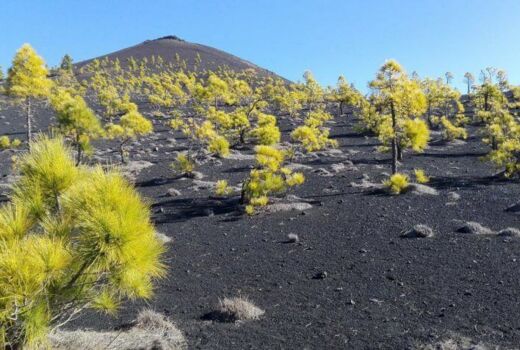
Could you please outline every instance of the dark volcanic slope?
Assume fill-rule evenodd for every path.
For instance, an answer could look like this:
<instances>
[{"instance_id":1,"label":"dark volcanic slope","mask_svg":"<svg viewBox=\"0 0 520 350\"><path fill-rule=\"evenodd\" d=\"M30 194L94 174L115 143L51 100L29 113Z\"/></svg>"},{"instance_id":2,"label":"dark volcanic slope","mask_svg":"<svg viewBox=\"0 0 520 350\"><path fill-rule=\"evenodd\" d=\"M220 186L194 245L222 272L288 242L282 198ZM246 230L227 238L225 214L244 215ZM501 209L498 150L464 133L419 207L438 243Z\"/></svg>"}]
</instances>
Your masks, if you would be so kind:
<instances>
[{"instance_id":1,"label":"dark volcanic slope","mask_svg":"<svg viewBox=\"0 0 520 350\"><path fill-rule=\"evenodd\" d=\"M191 43L180 39L174 36L169 36L153 40L148 40L140 44L96 58L101 59L107 57L112 60L119 59L122 65L126 63L128 58L132 57L139 60L145 58L149 58L154 55L162 57L166 62L176 62L176 55L186 62L188 70L193 70L196 62L197 54L200 55L201 63L198 70L215 70L219 67L226 66L235 71L242 71L248 69L252 69L263 75L275 75L275 74L250 62L220 50L200 44ZM80 67L92 61L93 59L78 63L77 66Z\"/></svg>"},{"instance_id":2,"label":"dark volcanic slope","mask_svg":"<svg viewBox=\"0 0 520 350\"><path fill-rule=\"evenodd\" d=\"M304 213L296 211L249 217L236 214L236 199L225 201L210 199L211 189L193 189L197 183L190 179L176 179L169 167L175 152L186 148L186 139L161 126L162 120L154 120L155 133L132 144L134 157L152 163L137 179L138 190L151 202L157 229L173 239L167 251L169 277L159 282L155 297L146 305L171 317L185 334L191 349L413 349L417 343L430 343L454 334L510 349L520 345L520 268L520 239L488 235L481 236L454 232L462 221L476 221L496 231L506 227L520 227L518 216L503 210L520 199L519 181L505 180L493 176L495 169L479 160L486 151L474 127L467 142L444 144L436 142L423 154L406 153L403 171L422 168L433 178L430 184L439 195L385 195L349 185L367 177L375 183L383 180L390 167L388 155L377 153L378 139L355 133L352 118L344 115L332 125L332 136L340 142L340 153L323 153L317 157L299 161L305 165L306 183L293 192L299 196L322 203ZM234 324L205 321L201 317L210 311L219 298L244 294L267 312L260 320ZM226 159L207 163L199 168L207 182L225 178L235 185L245 177L252 161ZM102 328L117 327L133 319L144 303L126 305L115 319L88 313L71 326ZM13 108L0 110L0 134L23 136L22 120ZM400 233L416 224L427 224L437 232L433 238L405 239L399 237ZM95 155L103 159L116 158L114 145L100 144ZM12 152L0 152L0 171L7 176ZM349 161L355 164L335 174L332 165ZM298 233L301 243L285 244L287 233ZM48 123L48 114L38 112L39 126L45 128ZM168 197L169 188L180 190L180 197ZM283 121L284 138L293 124ZM325 271L328 275L323 280L314 277ZM332 176L323 176L321 168L332 172ZM252 150L242 150L242 154L252 154Z\"/></svg>"}]
</instances>

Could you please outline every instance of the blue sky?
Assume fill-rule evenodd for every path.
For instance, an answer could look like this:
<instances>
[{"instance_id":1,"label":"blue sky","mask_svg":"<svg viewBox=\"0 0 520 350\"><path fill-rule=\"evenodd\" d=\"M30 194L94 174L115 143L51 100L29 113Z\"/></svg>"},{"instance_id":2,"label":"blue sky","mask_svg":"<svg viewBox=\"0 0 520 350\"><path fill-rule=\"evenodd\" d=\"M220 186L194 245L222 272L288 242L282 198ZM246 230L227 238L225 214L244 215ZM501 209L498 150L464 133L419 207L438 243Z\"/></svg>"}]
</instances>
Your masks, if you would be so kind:
<instances>
[{"instance_id":1,"label":"blue sky","mask_svg":"<svg viewBox=\"0 0 520 350\"><path fill-rule=\"evenodd\" d=\"M415 70L422 76L437 77L450 70L454 73L456 85L462 88L462 75L468 70L476 75L485 66L493 66L507 70L512 83L520 85L520 0L363 0L219 0L147 0L75 0L3 0L0 10L0 65L6 70L16 49L25 42L31 43L50 65L55 65L66 52L78 61L107 53L151 39L172 34L189 41L205 44L227 51L278 73L292 80L299 80L305 70L311 70L323 85L334 84L341 73L363 90L385 59L396 58L410 72Z\"/></svg>"}]
</instances>

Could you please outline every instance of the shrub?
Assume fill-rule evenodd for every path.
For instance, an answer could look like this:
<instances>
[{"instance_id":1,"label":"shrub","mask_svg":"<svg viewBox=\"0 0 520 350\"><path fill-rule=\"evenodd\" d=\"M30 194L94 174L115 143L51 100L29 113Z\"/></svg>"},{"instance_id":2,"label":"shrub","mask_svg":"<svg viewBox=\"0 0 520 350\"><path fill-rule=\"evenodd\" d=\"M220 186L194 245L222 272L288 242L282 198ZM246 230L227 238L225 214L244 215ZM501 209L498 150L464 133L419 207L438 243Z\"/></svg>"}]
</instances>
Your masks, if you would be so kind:
<instances>
[{"instance_id":1,"label":"shrub","mask_svg":"<svg viewBox=\"0 0 520 350\"><path fill-rule=\"evenodd\" d=\"M133 189L116 170L105 171L98 167L76 167L70 151L61 140L40 137L32 144L31 151L20 159L19 166L21 177L15 186L11 202L0 209L0 342L3 348L13 348L45 346L46 336L52 327L65 323L75 314L85 308L92 308L112 313L125 298L149 298L152 294L154 279L163 276L165 272L161 257L164 249L162 243L157 239L148 208Z\"/></svg>"},{"instance_id":2,"label":"shrub","mask_svg":"<svg viewBox=\"0 0 520 350\"><path fill-rule=\"evenodd\" d=\"M20 147L22 143L19 139L16 138L11 141L11 147L16 148Z\"/></svg>"},{"instance_id":3,"label":"shrub","mask_svg":"<svg viewBox=\"0 0 520 350\"><path fill-rule=\"evenodd\" d=\"M284 152L270 146L256 146L256 156L257 168L252 170L247 178L244 182L242 189L242 196L241 201L246 204L246 213L252 215L255 207L265 206L269 203L269 195L280 194L287 190L287 188L302 184L305 179L303 173L294 173L288 168L282 166L285 159Z\"/></svg>"},{"instance_id":4,"label":"shrub","mask_svg":"<svg viewBox=\"0 0 520 350\"><path fill-rule=\"evenodd\" d=\"M325 122L333 118L329 113L321 110L309 112L305 120L305 124L295 129L291 134L292 140L299 143L308 152L312 152L321 150L327 147L337 147L337 141L329 138L329 129L323 126Z\"/></svg>"},{"instance_id":5,"label":"shrub","mask_svg":"<svg viewBox=\"0 0 520 350\"><path fill-rule=\"evenodd\" d=\"M444 139L449 140L462 139L466 139L468 135L464 127L458 127L453 124L450 120L445 117L441 117L441 125L443 126L444 130L443 135Z\"/></svg>"},{"instance_id":6,"label":"shrub","mask_svg":"<svg viewBox=\"0 0 520 350\"><path fill-rule=\"evenodd\" d=\"M401 140L401 145L403 148L407 147L412 149L417 152L423 152L427 146L430 138L430 131L426 122L421 119L418 118L414 119L409 119L405 120L403 128L404 130L404 136Z\"/></svg>"},{"instance_id":7,"label":"shrub","mask_svg":"<svg viewBox=\"0 0 520 350\"><path fill-rule=\"evenodd\" d=\"M227 113L223 111L217 110L213 107L208 108L208 120L212 122L218 129L220 134L224 135L228 141L228 142L233 143L237 141L244 142L244 135L246 130L250 128L250 123L247 114L243 111L239 109L236 110L231 113Z\"/></svg>"},{"instance_id":8,"label":"shrub","mask_svg":"<svg viewBox=\"0 0 520 350\"><path fill-rule=\"evenodd\" d=\"M9 137L4 135L0 137L0 149L8 149L10 147L11 143Z\"/></svg>"},{"instance_id":9,"label":"shrub","mask_svg":"<svg viewBox=\"0 0 520 350\"><path fill-rule=\"evenodd\" d=\"M416 169L415 168L414 173L417 183L421 184L428 183L430 179L429 178L422 169Z\"/></svg>"},{"instance_id":10,"label":"shrub","mask_svg":"<svg viewBox=\"0 0 520 350\"><path fill-rule=\"evenodd\" d=\"M225 157L229 155L230 151L230 145L226 138L222 136L219 135L214 137L209 141L208 147L208 151L217 155L220 157Z\"/></svg>"},{"instance_id":11,"label":"shrub","mask_svg":"<svg viewBox=\"0 0 520 350\"><path fill-rule=\"evenodd\" d=\"M389 180L385 181L384 184L390 191L392 193L398 195L396 194L400 194L403 192L408 188L409 184L408 177L405 175L400 173L396 173L391 176Z\"/></svg>"},{"instance_id":12,"label":"shrub","mask_svg":"<svg viewBox=\"0 0 520 350\"><path fill-rule=\"evenodd\" d=\"M17 148L21 146L21 142L20 140L16 138L12 140L10 140L8 136L4 135L5 136L0 136L0 150L3 150L11 148Z\"/></svg>"},{"instance_id":13,"label":"shrub","mask_svg":"<svg viewBox=\"0 0 520 350\"><path fill-rule=\"evenodd\" d=\"M281 138L281 133L276 123L277 121L275 116L262 113L258 113L258 126L251 131L251 135L256 138L256 142L261 145L271 145L275 144L279 142Z\"/></svg>"},{"instance_id":14,"label":"shrub","mask_svg":"<svg viewBox=\"0 0 520 350\"><path fill-rule=\"evenodd\" d=\"M172 168L185 176L189 176L188 177L192 176L195 166L195 164L188 154L184 153L179 153L176 158L175 162L172 164Z\"/></svg>"},{"instance_id":15,"label":"shrub","mask_svg":"<svg viewBox=\"0 0 520 350\"><path fill-rule=\"evenodd\" d=\"M207 120L203 122L199 125L192 120L183 127L183 132L187 135L193 139L198 141L203 144L207 146L208 151L217 155L221 157L225 157L229 154L229 150L230 146L228 140L223 136L218 134L215 128L214 124Z\"/></svg>"},{"instance_id":16,"label":"shrub","mask_svg":"<svg viewBox=\"0 0 520 350\"><path fill-rule=\"evenodd\" d=\"M215 189L215 194L218 196L226 196L232 193L232 188L228 185L228 181L226 180L219 180L216 182Z\"/></svg>"}]
</instances>

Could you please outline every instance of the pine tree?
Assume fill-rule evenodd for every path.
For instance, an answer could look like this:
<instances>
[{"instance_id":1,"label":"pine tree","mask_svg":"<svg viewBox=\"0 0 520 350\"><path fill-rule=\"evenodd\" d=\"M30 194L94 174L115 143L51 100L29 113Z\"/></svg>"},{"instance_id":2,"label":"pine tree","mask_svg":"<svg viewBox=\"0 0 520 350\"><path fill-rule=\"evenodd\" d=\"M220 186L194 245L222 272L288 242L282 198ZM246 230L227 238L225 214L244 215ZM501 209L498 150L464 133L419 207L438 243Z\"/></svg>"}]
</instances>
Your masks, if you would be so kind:
<instances>
[{"instance_id":1,"label":"pine tree","mask_svg":"<svg viewBox=\"0 0 520 350\"><path fill-rule=\"evenodd\" d=\"M311 110L317 107L321 103L323 102L324 93L323 89L316 80L313 74L309 71L304 72L304 83L301 90L305 93L305 99L308 109Z\"/></svg>"},{"instance_id":2,"label":"pine tree","mask_svg":"<svg viewBox=\"0 0 520 350\"><path fill-rule=\"evenodd\" d=\"M322 109L311 111L309 111L304 122L304 125L297 127L291 134L291 139L296 142L307 152L312 152L321 150L327 147L337 147L337 141L329 138L329 128L324 127L324 123L334 118L333 116Z\"/></svg>"},{"instance_id":3,"label":"pine tree","mask_svg":"<svg viewBox=\"0 0 520 350\"><path fill-rule=\"evenodd\" d=\"M352 86L347 81L344 76L339 76L337 83L336 88L332 90L327 99L339 104L339 116L343 115L343 110L345 106L349 106L360 109L363 105L364 99L363 95Z\"/></svg>"},{"instance_id":4,"label":"pine tree","mask_svg":"<svg viewBox=\"0 0 520 350\"><path fill-rule=\"evenodd\" d=\"M429 130L425 122L417 118L426 111L426 100L418 81L409 79L406 73L396 60L389 60L382 66L377 74L376 79L369 83L372 90L372 97L379 115L378 136L385 145L390 144L392 155L392 174L397 173L398 160L402 160L402 150L409 147L419 152L426 147L429 137Z\"/></svg>"},{"instance_id":5,"label":"pine tree","mask_svg":"<svg viewBox=\"0 0 520 350\"><path fill-rule=\"evenodd\" d=\"M498 112L507 107L507 99L496 84L492 83L493 79L489 78L489 79L486 78L482 84L477 87L473 100L476 112L475 116L478 122L483 122L485 123L493 119L493 115Z\"/></svg>"},{"instance_id":6,"label":"pine tree","mask_svg":"<svg viewBox=\"0 0 520 350\"><path fill-rule=\"evenodd\" d=\"M67 54L62 58L60 65L60 69L67 71L72 71L73 67L73 61L72 57Z\"/></svg>"},{"instance_id":7,"label":"pine tree","mask_svg":"<svg viewBox=\"0 0 520 350\"><path fill-rule=\"evenodd\" d=\"M446 84L449 85L450 85L453 80L453 77L454 79L453 73L450 72L446 72L445 74Z\"/></svg>"},{"instance_id":8,"label":"pine tree","mask_svg":"<svg viewBox=\"0 0 520 350\"><path fill-rule=\"evenodd\" d=\"M117 139L119 142L119 149L122 163L127 163L127 151L125 147L129 141L138 137L149 134L153 131L153 126L151 122L140 114L137 110L132 110L121 117L119 123L117 124L112 123L108 124L106 128L108 137L111 139Z\"/></svg>"},{"instance_id":9,"label":"pine tree","mask_svg":"<svg viewBox=\"0 0 520 350\"><path fill-rule=\"evenodd\" d=\"M51 103L57 115L58 130L66 136L71 137L73 146L76 150L76 165L80 164L83 153L91 153L91 148L90 140L99 136L104 132L100 122L92 110L88 106L85 101L81 96L73 96L64 89L55 93L51 99Z\"/></svg>"},{"instance_id":10,"label":"pine tree","mask_svg":"<svg viewBox=\"0 0 520 350\"><path fill-rule=\"evenodd\" d=\"M421 85L427 101L427 108L426 117L430 128L447 125L445 123L441 123L441 118L444 118L449 121L449 119L454 119L456 124L462 124L465 122L464 107L460 101L460 93L440 79L434 80L426 78L422 81Z\"/></svg>"},{"instance_id":11,"label":"pine tree","mask_svg":"<svg viewBox=\"0 0 520 350\"><path fill-rule=\"evenodd\" d=\"M506 92L510 87L508 80L508 76L506 71L504 70L498 70L496 74L497 79L497 83L499 87L502 92Z\"/></svg>"},{"instance_id":12,"label":"pine tree","mask_svg":"<svg viewBox=\"0 0 520 350\"><path fill-rule=\"evenodd\" d=\"M153 293L153 281L165 275L165 267L162 261L163 247L151 222L149 208L135 191L116 170L105 171L100 167L75 167L73 158L68 149L61 140L42 137L34 141L30 152L21 158L18 165L21 177L14 187L11 202L0 207L0 310L0 346L5 349L46 348L48 333L67 322L84 309L93 309L113 314L125 299L148 299Z\"/></svg>"},{"instance_id":13,"label":"pine tree","mask_svg":"<svg viewBox=\"0 0 520 350\"><path fill-rule=\"evenodd\" d=\"M486 124L484 142L490 144L492 148L491 152L487 155L486 159L492 161L497 166L505 168L505 176L511 176L520 174L520 124L509 111L502 110L494 114L493 119Z\"/></svg>"},{"instance_id":14,"label":"pine tree","mask_svg":"<svg viewBox=\"0 0 520 350\"><path fill-rule=\"evenodd\" d=\"M34 100L43 99L48 97L52 83L47 77L48 72L44 61L29 44L24 44L17 52L13 59L11 68L8 70L7 87L7 93L16 99L17 102L24 107L26 115L27 140L30 145L32 139L33 107Z\"/></svg>"},{"instance_id":15,"label":"pine tree","mask_svg":"<svg viewBox=\"0 0 520 350\"><path fill-rule=\"evenodd\" d=\"M475 81L474 75L469 72L466 72L464 75L464 81L467 87L467 94L469 95L471 94L471 90Z\"/></svg>"}]
</instances>

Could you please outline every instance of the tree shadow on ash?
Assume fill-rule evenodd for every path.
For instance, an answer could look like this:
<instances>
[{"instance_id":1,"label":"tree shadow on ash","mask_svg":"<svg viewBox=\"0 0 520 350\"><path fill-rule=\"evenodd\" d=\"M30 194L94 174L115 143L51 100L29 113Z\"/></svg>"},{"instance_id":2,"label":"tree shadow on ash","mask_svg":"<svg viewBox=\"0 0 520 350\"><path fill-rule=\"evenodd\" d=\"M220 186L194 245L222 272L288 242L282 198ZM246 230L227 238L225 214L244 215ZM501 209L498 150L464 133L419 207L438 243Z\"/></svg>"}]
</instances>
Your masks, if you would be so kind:
<instances>
[{"instance_id":1,"label":"tree shadow on ash","mask_svg":"<svg viewBox=\"0 0 520 350\"><path fill-rule=\"evenodd\" d=\"M330 138L334 139L353 138L365 138L366 136L370 136L369 134L365 133L348 132L346 133L342 133L330 135Z\"/></svg>"},{"instance_id":2,"label":"tree shadow on ash","mask_svg":"<svg viewBox=\"0 0 520 350\"><path fill-rule=\"evenodd\" d=\"M26 134L26 132L6 132L8 133L3 133L0 135L11 136L25 136Z\"/></svg>"},{"instance_id":3,"label":"tree shadow on ash","mask_svg":"<svg viewBox=\"0 0 520 350\"><path fill-rule=\"evenodd\" d=\"M462 153L422 153L416 154L413 156L418 157L424 157L439 158L443 159L452 158L456 158L477 157L482 157L487 155L487 152L466 152Z\"/></svg>"},{"instance_id":4,"label":"tree shadow on ash","mask_svg":"<svg viewBox=\"0 0 520 350\"><path fill-rule=\"evenodd\" d=\"M173 177L169 178L159 177L153 178L149 180L141 181L135 183L136 188L137 187L150 187L159 186L172 183L179 179L183 178L185 176L181 175L180 175Z\"/></svg>"},{"instance_id":5,"label":"tree shadow on ash","mask_svg":"<svg viewBox=\"0 0 520 350\"><path fill-rule=\"evenodd\" d=\"M167 201L153 204L152 209L160 211L153 216L155 224L182 222L198 217L206 217L220 215L232 215L224 220L231 221L238 220L242 214L239 197L218 199L210 198L190 198L174 199Z\"/></svg>"},{"instance_id":6,"label":"tree shadow on ash","mask_svg":"<svg viewBox=\"0 0 520 350\"><path fill-rule=\"evenodd\" d=\"M359 144L353 144L340 146L340 148L345 148L349 149L354 148L362 148L377 147L381 145L380 143L361 143Z\"/></svg>"},{"instance_id":7,"label":"tree shadow on ash","mask_svg":"<svg viewBox=\"0 0 520 350\"><path fill-rule=\"evenodd\" d=\"M501 174L496 175L482 177L474 176L455 177L441 176L432 177L428 185L435 188L440 190L445 189L468 188L474 188L478 186L486 186L493 185L510 184L514 182L518 183L520 181L516 180L507 178Z\"/></svg>"},{"instance_id":8,"label":"tree shadow on ash","mask_svg":"<svg viewBox=\"0 0 520 350\"><path fill-rule=\"evenodd\" d=\"M358 159L352 159L353 164L356 165L386 165L391 163L391 159L387 158L382 159L370 158L362 158Z\"/></svg>"},{"instance_id":9,"label":"tree shadow on ash","mask_svg":"<svg viewBox=\"0 0 520 350\"><path fill-rule=\"evenodd\" d=\"M250 172L252 168L251 166L241 166L239 167L235 167L227 169L222 171L224 173L239 173Z\"/></svg>"},{"instance_id":10,"label":"tree shadow on ash","mask_svg":"<svg viewBox=\"0 0 520 350\"><path fill-rule=\"evenodd\" d=\"M237 321L236 317L233 316L228 313L226 313L219 311L211 311L202 315L200 318L203 321L210 321L226 323L232 323Z\"/></svg>"}]
</instances>

